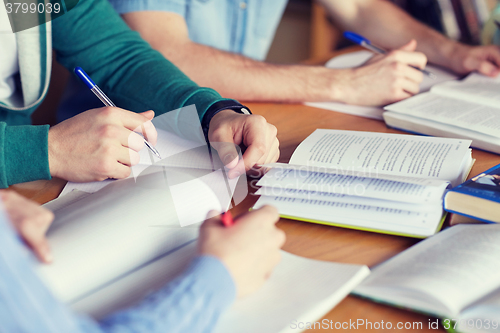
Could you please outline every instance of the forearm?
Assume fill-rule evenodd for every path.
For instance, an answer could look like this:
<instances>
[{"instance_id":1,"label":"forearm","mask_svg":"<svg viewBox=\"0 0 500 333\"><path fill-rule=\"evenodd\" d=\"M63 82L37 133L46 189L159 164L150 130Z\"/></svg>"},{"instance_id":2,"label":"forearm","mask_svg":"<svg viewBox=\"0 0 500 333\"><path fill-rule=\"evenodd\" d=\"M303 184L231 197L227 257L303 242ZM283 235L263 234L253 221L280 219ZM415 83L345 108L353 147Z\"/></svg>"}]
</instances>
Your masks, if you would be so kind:
<instances>
[{"instance_id":1,"label":"forearm","mask_svg":"<svg viewBox=\"0 0 500 333\"><path fill-rule=\"evenodd\" d=\"M219 92L223 97L246 101L272 101L289 102L324 101L336 99L335 89L331 86L335 75L334 71L319 67L295 65L278 65L257 61L237 54L233 54L195 43L190 42L181 47L173 48L165 42L157 46L158 50L175 64L193 80L201 86L211 87Z\"/></svg>"},{"instance_id":2,"label":"forearm","mask_svg":"<svg viewBox=\"0 0 500 333\"><path fill-rule=\"evenodd\" d=\"M423 52L428 58L430 62L440 65L447 65L451 55L457 43L449 39L443 35L419 22L402 10L388 1L381 0L353 1L347 6L343 3L340 7L337 0L320 0L327 8L337 23L338 21L344 29L356 31L381 46L388 49L396 49L407 43L414 38L417 42L417 51Z\"/></svg>"},{"instance_id":3,"label":"forearm","mask_svg":"<svg viewBox=\"0 0 500 333\"><path fill-rule=\"evenodd\" d=\"M207 46L195 43L190 40L187 26L182 16L173 13L157 11L140 11L123 14L124 21L134 30L138 31L143 38L155 49L177 66L192 79L200 85L210 87L216 90L225 97L249 101L278 101L295 102L329 100L336 99L330 87L333 80L331 70L321 67L277 65L256 61L240 55L226 52Z\"/></svg>"}]
</instances>

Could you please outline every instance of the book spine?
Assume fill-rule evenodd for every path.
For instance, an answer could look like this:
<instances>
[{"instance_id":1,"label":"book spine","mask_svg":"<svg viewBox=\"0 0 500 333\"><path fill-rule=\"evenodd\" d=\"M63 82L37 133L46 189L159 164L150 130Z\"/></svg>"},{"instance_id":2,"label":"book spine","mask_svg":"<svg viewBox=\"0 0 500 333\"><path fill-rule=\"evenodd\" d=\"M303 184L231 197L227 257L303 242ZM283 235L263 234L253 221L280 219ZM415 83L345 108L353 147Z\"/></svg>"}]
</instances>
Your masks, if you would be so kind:
<instances>
[{"instance_id":1,"label":"book spine","mask_svg":"<svg viewBox=\"0 0 500 333\"><path fill-rule=\"evenodd\" d=\"M480 44L481 28L479 22L478 16L473 2L475 0L461 0L462 5L466 22L471 38L470 42L473 44Z\"/></svg>"},{"instance_id":2,"label":"book spine","mask_svg":"<svg viewBox=\"0 0 500 333\"><path fill-rule=\"evenodd\" d=\"M477 14L479 24L481 29L488 20L490 16L490 11L487 4L486 0L473 0L474 7Z\"/></svg>"},{"instance_id":3,"label":"book spine","mask_svg":"<svg viewBox=\"0 0 500 333\"><path fill-rule=\"evenodd\" d=\"M459 26L455 14L452 3L452 0L437 0L441 11L441 18L443 27L445 32L448 37L454 40L459 40L461 35Z\"/></svg>"},{"instance_id":4,"label":"book spine","mask_svg":"<svg viewBox=\"0 0 500 333\"><path fill-rule=\"evenodd\" d=\"M460 32L460 39L461 41L466 43L470 43L471 39L471 35L468 27L463 8L461 0L451 0L451 1L453 8Z\"/></svg>"}]
</instances>

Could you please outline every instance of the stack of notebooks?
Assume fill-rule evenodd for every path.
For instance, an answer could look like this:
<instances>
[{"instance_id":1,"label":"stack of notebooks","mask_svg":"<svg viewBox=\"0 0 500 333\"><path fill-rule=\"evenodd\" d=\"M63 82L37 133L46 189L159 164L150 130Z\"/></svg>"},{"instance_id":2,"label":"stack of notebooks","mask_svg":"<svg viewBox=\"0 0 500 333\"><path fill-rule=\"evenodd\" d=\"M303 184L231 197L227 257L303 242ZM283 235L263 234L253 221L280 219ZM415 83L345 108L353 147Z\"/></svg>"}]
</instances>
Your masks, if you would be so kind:
<instances>
[{"instance_id":1,"label":"stack of notebooks","mask_svg":"<svg viewBox=\"0 0 500 333\"><path fill-rule=\"evenodd\" d=\"M290 164L278 164L268 165L273 168L256 184L262 187L256 192L261 196L254 207L258 207L267 204L277 207L281 216L304 221L371 231L422 238L435 234L440 229L443 219L442 199L447 188L458 185L465 180L474 162L471 156L470 140L464 140L381 133L318 129L299 145L290 159Z\"/></svg>"}]
</instances>

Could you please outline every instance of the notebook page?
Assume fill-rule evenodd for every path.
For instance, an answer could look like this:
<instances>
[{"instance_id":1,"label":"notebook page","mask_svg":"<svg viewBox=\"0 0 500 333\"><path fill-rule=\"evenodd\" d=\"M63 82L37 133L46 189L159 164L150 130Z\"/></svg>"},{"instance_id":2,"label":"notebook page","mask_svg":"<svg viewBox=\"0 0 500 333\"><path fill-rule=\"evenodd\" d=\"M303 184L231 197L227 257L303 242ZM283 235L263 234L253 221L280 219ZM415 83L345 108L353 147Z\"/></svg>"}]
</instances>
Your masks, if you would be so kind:
<instances>
[{"instance_id":1,"label":"notebook page","mask_svg":"<svg viewBox=\"0 0 500 333\"><path fill-rule=\"evenodd\" d=\"M226 197L216 195L208 184L216 184L224 181L220 176L220 170L170 187L162 172L147 174L138 178L136 182L132 179L115 182L103 189L55 211L56 218L48 233L55 260L53 264L40 266L40 273L57 296L65 302L73 300L111 280L197 237L198 233L197 223L202 223L210 209L220 211L230 204L231 193L227 193L227 187L220 185L221 191L226 191ZM179 198L183 198L189 193L193 199L194 192L197 196L196 205L179 205Z\"/></svg>"},{"instance_id":2,"label":"notebook page","mask_svg":"<svg viewBox=\"0 0 500 333\"><path fill-rule=\"evenodd\" d=\"M281 216L288 217L305 221L310 221L314 222L321 221L331 225L346 226L399 234L411 235L418 237L427 237L435 233L440 224L443 212L442 207L438 206L434 210L416 211L412 211L393 208L385 208L360 204L318 200L281 197L261 196L253 208L258 208L266 204L276 207Z\"/></svg>"},{"instance_id":3,"label":"notebook page","mask_svg":"<svg viewBox=\"0 0 500 333\"><path fill-rule=\"evenodd\" d=\"M500 138L500 108L482 105L475 102L466 101L430 93L426 93L414 97L388 106L387 105L386 110L430 120L467 129Z\"/></svg>"},{"instance_id":4,"label":"notebook page","mask_svg":"<svg viewBox=\"0 0 500 333\"><path fill-rule=\"evenodd\" d=\"M325 314L346 296L370 272L366 266L352 265L318 261L302 258L282 251L282 259L265 285L254 294L236 301L233 305L220 319L214 331L216 333L234 332L243 333L264 333L291 332L290 326L294 320L303 321L316 320ZM163 257L120 279L73 304L73 309L87 313L99 319L112 312L134 304L150 292L160 288L184 268L195 253L196 244L193 242L168 255Z\"/></svg>"},{"instance_id":5,"label":"notebook page","mask_svg":"<svg viewBox=\"0 0 500 333\"><path fill-rule=\"evenodd\" d=\"M382 115L384 111L382 107L364 106L352 105L334 102L308 102L306 105L338 112L356 115L364 117L383 120ZM360 51L338 56L333 58L327 62L326 67L339 69L346 68L351 68L360 66L367 61L373 56L373 52L363 50ZM428 91L432 86L439 83L457 79L459 77L440 67L429 64L426 68L437 76L437 78L433 79L425 75L420 87L420 92Z\"/></svg>"},{"instance_id":6,"label":"notebook page","mask_svg":"<svg viewBox=\"0 0 500 333\"><path fill-rule=\"evenodd\" d=\"M196 153L200 152L208 154L207 146L197 141L189 141L167 131L157 128L158 137L156 147L163 160L159 160L145 145L139 153L140 157L139 164L132 167L130 178L136 177L149 166L155 164L166 165L169 161L175 164L179 164L183 162L192 164L196 161L208 167L212 165L207 163L207 159L206 155L199 156L195 161ZM99 182L94 182L80 183L68 182L59 196L62 196L74 190L84 191L93 194L116 180L106 180ZM184 159L182 153L186 153Z\"/></svg>"},{"instance_id":7,"label":"notebook page","mask_svg":"<svg viewBox=\"0 0 500 333\"><path fill-rule=\"evenodd\" d=\"M466 160L471 161L470 140L425 137L421 136L323 129L317 129L298 146L290 160L290 164L335 168L342 170L367 172L373 175L374 173L423 178L432 178L450 181L454 185L461 182L460 176L463 168ZM457 161L461 161L460 165Z\"/></svg>"},{"instance_id":8,"label":"notebook page","mask_svg":"<svg viewBox=\"0 0 500 333\"><path fill-rule=\"evenodd\" d=\"M398 298L399 290L405 290L409 293L413 292L416 299L435 299L445 305L447 309L442 309L439 315L456 318L460 311L472 303L500 287L500 225L461 225L452 227L422 242L375 268L372 275L360 286L356 289L356 293L367 296L377 296L384 300L392 302L396 304L413 307L412 300L408 298L404 301ZM420 307L423 312L427 309Z\"/></svg>"}]
</instances>

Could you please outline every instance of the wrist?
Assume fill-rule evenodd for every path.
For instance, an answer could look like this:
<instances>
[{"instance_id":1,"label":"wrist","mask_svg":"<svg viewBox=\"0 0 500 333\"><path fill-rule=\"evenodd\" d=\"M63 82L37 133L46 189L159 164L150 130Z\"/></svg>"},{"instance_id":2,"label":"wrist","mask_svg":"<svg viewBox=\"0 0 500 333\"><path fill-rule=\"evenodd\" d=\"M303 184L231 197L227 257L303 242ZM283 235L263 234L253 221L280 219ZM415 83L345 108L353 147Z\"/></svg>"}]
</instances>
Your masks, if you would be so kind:
<instances>
[{"instance_id":1,"label":"wrist","mask_svg":"<svg viewBox=\"0 0 500 333\"><path fill-rule=\"evenodd\" d=\"M251 114L248 108L244 106L236 101L232 100L225 100L215 103L209 108L204 115L202 119L201 125L203 130L206 141L209 142L208 137L209 129L212 123L215 123L211 120L218 114L222 112L230 111L234 113L247 114Z\"/></svg>"},{"instance_id":2,"label":"wrist","mask_svg":"<svg viewBox=\"0 0 500 333\"><path fill-rule=\"evenodd\" d=\"M342 69L332 70L329 76L330 80L328 83L329 91L329 101L336 102L345 103L349 104L352 103L356 103L352 95L358 89L352 87L352 82L357 74L357 68L349 68L347 69Z\"/></svg>"},{"instance_id":3,"label":"wrist","mask_svg":"<svg viewBox=\"0 0 500 333\"><path fill-rule=\"evenodd\" d=\"M49 129L48 134L48 158L49 170L52 177L59 177L59 172L58 168L59 164L57 161L57 153L55 152L59 151L58 144L56 138L56 134L54 130L54 127L53 127Z\"/></svg>"},{"instance_id":4,"label":"wrist","mask_svg":"<svg viewBox=\"0 0 500 333\"><path fill-rule=\"evenodd\" d=\"M339 82L344 76L343 70L331 69L324 67L316 66L314 67L308 67L309 72L306 76L306 93L305 100L309 102L319 102L332 101L341 102L343 97L342 86Z\"/></svg>"}]
</instances>

